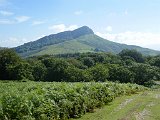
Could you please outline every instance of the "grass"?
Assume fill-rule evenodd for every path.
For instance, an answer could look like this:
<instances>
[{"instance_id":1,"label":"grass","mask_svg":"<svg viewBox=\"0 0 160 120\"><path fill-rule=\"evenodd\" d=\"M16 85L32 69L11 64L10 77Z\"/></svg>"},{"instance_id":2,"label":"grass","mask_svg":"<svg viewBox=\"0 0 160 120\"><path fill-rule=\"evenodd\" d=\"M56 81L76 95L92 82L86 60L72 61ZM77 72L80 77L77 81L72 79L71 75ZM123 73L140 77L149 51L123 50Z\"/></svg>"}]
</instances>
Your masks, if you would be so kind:
<instances>
[{"instance_id":1,"label":"grass","mask_svg":"<svg viewBox=\"0 0 160 120\"><path fill-rule=\"evenodd\" d=\"M51 54L49 55L58 54L73 53L77 53L90 52L94 52L94 49L96 49L90 46L79 42L75 40L70 40L72 41L68 41L61 43L57 44L48 46L44 48L45 49L33 55L38 55Z\"/></svg>"},{"instance_id":2,"label":"grass","mask_svg":"<svg viewBox=\"0 0 160 120\"><path fill-rule=\"evenodd\" d=\"M100 109L98 109L94 112L96 113L89 113L76 120L160 120L160 90L155 90L153 91L147 91L136 94L129 96L124 96L116 98L113 102Z\"/></svg>"}]
</instances>

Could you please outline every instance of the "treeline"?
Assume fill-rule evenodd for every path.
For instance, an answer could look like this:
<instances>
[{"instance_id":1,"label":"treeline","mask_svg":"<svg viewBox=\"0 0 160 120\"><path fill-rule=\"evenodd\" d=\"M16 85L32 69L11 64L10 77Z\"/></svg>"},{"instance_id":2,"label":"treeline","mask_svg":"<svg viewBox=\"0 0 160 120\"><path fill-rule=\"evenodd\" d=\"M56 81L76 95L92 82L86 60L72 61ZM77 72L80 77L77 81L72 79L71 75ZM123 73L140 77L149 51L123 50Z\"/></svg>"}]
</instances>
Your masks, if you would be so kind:
<instances>
[{"instance_id":1,"label":"treeline","mask_svg":"<svg viewBox=\"0 0 160 120\"><path fill-rule=\"evenodd\" d=\"M142 85L149 86L154 84L154 80L160 80L160 56L144 56L140 53L135 50L122 50L119 54L115 55L110 53L89 53L65 54L53 56L46 55L42 56L32 57L24 59L20 58L13 50L9 49L0 50L0 79L3 80L27 80L25 79L36 81L46 81L50 82L54 81L61 82L59 81L72 82L78 82L82 81L86 82L95 81L99 81L103 82L108 80L109 81L117 81L123 83L136 83Z\"/></svg>"}]
</instances>

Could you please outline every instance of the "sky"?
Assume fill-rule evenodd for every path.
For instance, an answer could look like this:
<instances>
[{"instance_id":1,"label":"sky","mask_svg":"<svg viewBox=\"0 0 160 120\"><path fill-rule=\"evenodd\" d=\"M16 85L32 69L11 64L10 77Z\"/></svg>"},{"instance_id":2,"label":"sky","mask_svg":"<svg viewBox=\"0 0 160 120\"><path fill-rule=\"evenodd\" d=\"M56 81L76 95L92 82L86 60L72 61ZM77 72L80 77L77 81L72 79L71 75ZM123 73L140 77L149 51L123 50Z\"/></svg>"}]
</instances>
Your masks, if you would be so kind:
<instances>
[{"instance_id":1,"label":"sky","mask_svg":"<svg viewBox=\"0 0 160 120\"><path fill-rule=\"evenodd\" d=\"M44 36L68 30L73 30L84 25L89 27L98 35L104 38L115 42L124 43L130 45L136 45L153 49L160 50L160 0L0 0L0 47L14 47L23 44L27 42L36 40Z\"/></svg>"}]
</instances>

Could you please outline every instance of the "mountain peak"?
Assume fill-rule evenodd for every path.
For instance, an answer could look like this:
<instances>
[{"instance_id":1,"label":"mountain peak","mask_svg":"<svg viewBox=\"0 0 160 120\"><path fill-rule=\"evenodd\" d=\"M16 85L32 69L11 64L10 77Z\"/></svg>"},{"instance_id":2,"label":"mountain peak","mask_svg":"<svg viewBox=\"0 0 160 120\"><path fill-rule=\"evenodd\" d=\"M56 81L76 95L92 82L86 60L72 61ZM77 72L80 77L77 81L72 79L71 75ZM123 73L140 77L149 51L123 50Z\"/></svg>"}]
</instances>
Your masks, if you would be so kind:
<instances>
[{"instance_id":1,"label":"mountain peak","mask_svg":"<svg viewBox=\"0 0 160 120\"><path fill-rule=\"evenodd\" d=\"M66 31L55 34L52 34L48 36L43 37L35 41L26 43L25 44L14 48L18 53L24 53L30 51L34 51L42 48L42 47L51 45L61 43L63 42L72 40L80 37L85 35L94 34L93 30L86 26L83 26L79 28L72 31Z\"/></svg>"},{"instance_id":2,"label":"mountain peak","mask_svg":"<svg viewBox=\"0 0 160 120\"><path fill-rule=\"evenodd\" d=\"M93 30L91 29L87 26L83 26L77 29L76 29L72 31L82 35L90 34L94 34Z\"/></svg>"}]
</instances>

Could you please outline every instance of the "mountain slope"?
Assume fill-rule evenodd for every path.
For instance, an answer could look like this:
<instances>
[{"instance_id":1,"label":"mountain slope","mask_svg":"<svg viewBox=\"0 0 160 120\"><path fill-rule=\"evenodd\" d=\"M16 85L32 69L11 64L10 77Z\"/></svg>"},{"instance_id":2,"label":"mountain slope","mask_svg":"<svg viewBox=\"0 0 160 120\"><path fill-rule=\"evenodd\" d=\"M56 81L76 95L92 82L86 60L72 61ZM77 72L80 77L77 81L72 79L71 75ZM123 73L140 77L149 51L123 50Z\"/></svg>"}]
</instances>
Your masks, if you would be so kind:
<instances>
[{"instance_id":1,"label":"mountain slope","mask_svg":"<svg viewBox=\"0 0 160 120\"><path fill-rule=\"evenodd\" d=\"M17 52L18 53L23 56L31 56L48 54L50 55L57 54L72 53L76 53L81 52L79 53L86 52L96 52L101 51L106 52L119 53L121 50L126 49L135 49L145 55L156 55L160 54L160 51L150 50L152 49L143 48L138 46L122 44L110 41L102 38L94 34L94 33L89 27L85 26L72 31L69 31L63 32L56 34L50 35L42 38L36 41L27 43L18 47L14 48Z\"/></svg>"},{"instance_id":2,"label":"mountain slope","mask_svg":"<svg viewBox=\"0 0 160 120\"><path fill-rule=\"evenodd\" d=\"M90 52L94 52L94 50L95 48L88 45L82 43L76 40L69 40L71 41L67 41L62 43L57 44L44 47L44 49L37 53L33 54L33 56L48 54L51 55L58 54L73 53L77 53Z\"/></svg>"},{"instance_id":3,"label":"mountain slope","mask_svg":"<svg viewBox=\"0 0 160 120\"><path fill-rule=\"evenodd\" d=\"M92 30L88 27L86 26L84 26L80 28L73 31L67 31L56 34L51 34L53 35L46 36L37 40L33 42L29 42L24 44L24 45L19 46L15 48L14 48L18 53L22 53L31 52L31 53L38 50L38 51L42 49L41 48L45 47L46 46L60 43L74 39L75 39L81 36L89 34L94 34Z\"/></svg>"},{"instance_id":4,"label":"mountain slope","mask_svg":"<svg viewBox=\"0 0 160 120\"><path fill-rule=\"evenodd\" d=\"M101 51L116 53L118 53L124 49L135 49L140 52L144 54L145 55L155 55L160 54L160 51L158 51L146 48L138 47L140 46L130 45L122 44L110 41L102 38L96 35L89 35L87 36L88 35L84 36L81 38L80 36L79 40L80 42L88 45L99 49Z\"/></svg>"},{"instance_id":5,"label":"mountain slope","mask_svg":"<svg viewBox=\"0 0 160 120\"><path fill-rule=\"evenodd\" d=\"M130 45L121 44L106 40L96 35L92 34L88 35L86 35L79 37L79 38L64 42L57 44L44 47L41 51L34 54L32 55L38 55L51 54L49 55L58 54L70 53L74 53L81 52L79 53L86 52L95 52L99 51L110 52L117 54L118 53L124 49L135 49L141 52L145 55L156 55L160 53L160 52L149 49L136 46Z\"/></svg>"}]
</instances>

